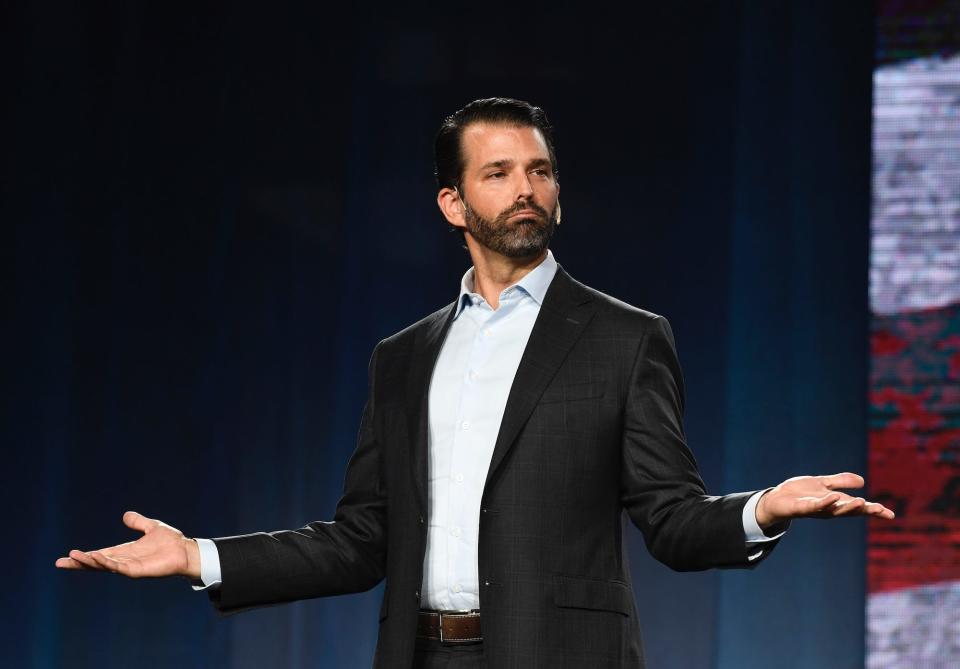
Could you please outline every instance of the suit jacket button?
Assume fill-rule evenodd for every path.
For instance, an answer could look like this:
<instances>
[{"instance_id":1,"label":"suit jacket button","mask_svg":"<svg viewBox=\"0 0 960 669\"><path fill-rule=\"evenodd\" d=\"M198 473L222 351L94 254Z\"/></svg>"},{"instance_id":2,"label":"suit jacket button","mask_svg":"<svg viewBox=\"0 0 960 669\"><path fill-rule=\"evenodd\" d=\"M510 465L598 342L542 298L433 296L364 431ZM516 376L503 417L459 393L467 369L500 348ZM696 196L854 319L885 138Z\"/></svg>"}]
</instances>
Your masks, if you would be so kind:
<instances>
[{"instance_id":1,"label":"suit jacket button","mask_svg":"<svg viewBox=\"0 0 960 669\"><path fill-rule=\"evenodd\" d=\"M423 525L425 521L423 516L421 514L419 517L419 524Z\"/></svg>"}]
</instances>

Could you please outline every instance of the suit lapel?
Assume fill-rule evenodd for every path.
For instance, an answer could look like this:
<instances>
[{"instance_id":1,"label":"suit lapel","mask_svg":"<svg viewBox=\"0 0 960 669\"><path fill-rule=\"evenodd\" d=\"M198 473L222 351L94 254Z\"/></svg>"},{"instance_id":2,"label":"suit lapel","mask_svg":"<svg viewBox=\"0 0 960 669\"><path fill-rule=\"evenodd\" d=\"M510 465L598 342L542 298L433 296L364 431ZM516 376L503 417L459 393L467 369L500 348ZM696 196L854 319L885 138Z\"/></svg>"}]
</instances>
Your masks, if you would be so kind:
<instances>
[{"instance_id":1,"label":"suit lapel","mask_svg":"<svg viewBox=\"0 0 960 669\"><path fill-rule=\"evenodd\" d=\"M559 266L549 287L524 351L511 387L485 482L487 488L543 393L594 314L590 295Z\"/></svg>"},{"instance_id":2,"label":"suit lapel","mask_svg":"<svg viewBox=\"0 0 960 669\"><path fill-rule=\"evenodd\" d=\"M443 343L452 321L456 306L456 301L446 308L437 312L419 332L415 340L406 391L406 405L408 420L411 471L421 509L424 513L427 508L426 482L428 475L427 461L428 429L428 395L431 377Z\"/></svg>"},{"instance_id":3,"label":"suit lapel","mask_svg":"<svg viewBox=\"0 0 960 669\"><path fill-rule=\"evenodd\" d=\"M486 486L489 484L548 385L594 314L590 295L559 266L546 293L523 354L511 387L487 475ZM408 419L411 470L420 507L425 512L427 508L428 409L430 380L456 307L455 302L439 312L420 329L415 341L407 384L406 403Z\"/></svg>"}]
</instances>

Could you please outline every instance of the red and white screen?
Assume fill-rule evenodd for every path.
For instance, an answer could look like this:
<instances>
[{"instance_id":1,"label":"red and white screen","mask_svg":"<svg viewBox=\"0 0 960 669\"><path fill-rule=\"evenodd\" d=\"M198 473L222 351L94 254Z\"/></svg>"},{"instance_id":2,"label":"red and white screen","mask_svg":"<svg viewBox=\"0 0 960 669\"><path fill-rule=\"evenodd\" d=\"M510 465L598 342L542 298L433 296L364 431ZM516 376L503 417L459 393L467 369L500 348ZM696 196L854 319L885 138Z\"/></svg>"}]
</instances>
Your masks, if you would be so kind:
<instances>
[{"instance_id":1,"label":"red and white screen","mask_svg":"<svg viewBox=\"0 0 960 669\"><path fill-rule=\"evenodd\" d=\"M897 511L894 522L872 521L868 529L867 666L872 669L902 667L960 667L960 55L950 39L960 40L960 32L944 24L950 20L941 3L881 3L878 19L878 59L874 75L873 174L870 283L871 345L869 476L871 495Z\"/></svg>"}]
</instances>

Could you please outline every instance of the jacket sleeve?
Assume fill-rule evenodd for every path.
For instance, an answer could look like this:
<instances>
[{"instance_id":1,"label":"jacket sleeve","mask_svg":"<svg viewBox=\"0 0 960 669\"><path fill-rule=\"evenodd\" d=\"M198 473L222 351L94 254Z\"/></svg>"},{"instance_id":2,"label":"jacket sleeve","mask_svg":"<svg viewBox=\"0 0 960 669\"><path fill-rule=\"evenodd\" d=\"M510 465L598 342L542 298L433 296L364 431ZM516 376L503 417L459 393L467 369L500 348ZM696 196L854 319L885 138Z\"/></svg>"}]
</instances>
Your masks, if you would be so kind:
<instances>
[{"instance_id":1,"label":"jacket sleeve","mask_svg":"<svg viewBox=\"0 0 960 669\"><path fill-rule=\"evenodd\" d=\"M382 341L372 353L368 371L368 398L363 411L356 449L347 466L343 494L337 505L333 521L314 521L299 529L258 533L214 539L220 558L222 577L221 588L208 592L213 605L224 614L301 599L358 592L372 588L384 578L386 555L386 497L376 425L375 386L377 359Z\"/></svg>"},{"instance_id":2,"label":"jacket sleeve","mask_svg":"<svg viewBox=\"0 0 960 669\"><path fill-rule=\"evenodd\" d=\"M716 567L753 567L771 552L777 540L764 543L762 556L751 561L747 556L757 552L746 545L742 515L745 504L755 491L719 496L707 495L693 455L686 443L683 426L684 386L671 328L665 317L659 316L650 322L638 349L628 384L624 412L621 495L622 503L632 521L642 532L648 549L657 560L678 571L701 570Z\"/></svg>"}]
</instances>

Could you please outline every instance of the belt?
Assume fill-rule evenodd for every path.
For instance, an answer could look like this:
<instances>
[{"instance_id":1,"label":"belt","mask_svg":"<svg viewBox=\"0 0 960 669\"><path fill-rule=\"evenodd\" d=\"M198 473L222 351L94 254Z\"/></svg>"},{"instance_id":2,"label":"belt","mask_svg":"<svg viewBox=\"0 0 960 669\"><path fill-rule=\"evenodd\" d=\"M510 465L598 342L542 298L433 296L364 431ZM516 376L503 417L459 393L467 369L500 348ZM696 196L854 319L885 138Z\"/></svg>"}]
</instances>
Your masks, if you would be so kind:
<instances>
[{"instance_id":1,"label":"belt","mask_svg":"<svg viewBox=\"0 0 960 669\"><path fill-rule=\"evenodd\" d=\"M480 617L480 610L466 611L450 611L420 610L418 620L417 637L434 640L438 640L443 643L466 643L482 641Z\"/></svg>"}]
</instances>

